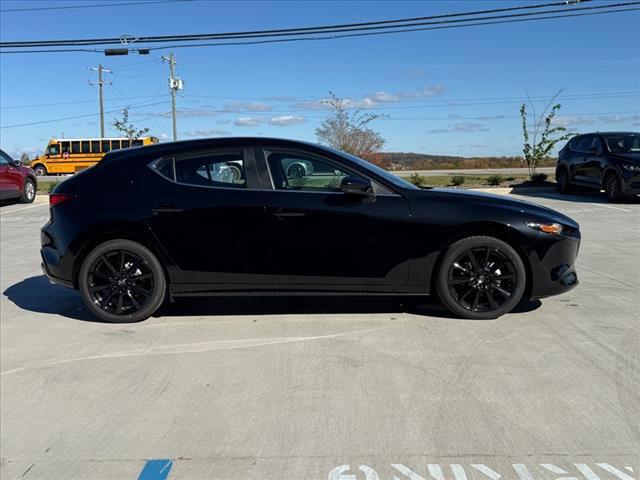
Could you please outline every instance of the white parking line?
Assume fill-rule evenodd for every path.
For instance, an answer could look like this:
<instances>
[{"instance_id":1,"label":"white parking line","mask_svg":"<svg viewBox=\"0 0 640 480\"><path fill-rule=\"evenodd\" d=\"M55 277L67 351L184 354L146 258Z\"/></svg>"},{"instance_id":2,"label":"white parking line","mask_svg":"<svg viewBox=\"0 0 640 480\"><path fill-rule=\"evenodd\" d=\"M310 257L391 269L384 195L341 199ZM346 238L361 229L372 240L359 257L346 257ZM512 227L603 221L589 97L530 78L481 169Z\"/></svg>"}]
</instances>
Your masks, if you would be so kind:
<instances>
[{"instance_id":1,"label":"white parking line","mask_svg":"<svg viewBox=\"0 0 640 480\"><path fill-rule=\"evenodd\" d=\"M621 207L615 207L610 205L606 205L595 203L592 204L595 205L596 205L601 207L614 209L627 212L631 212L632 210L620 208Z\"/></svg>"},{"instance_id":2,"label":"white parking line","mask_svg":"<svg viewBox=\"0 0 640 480\"><path fill-rule=\"evenodd\" d=\"M46 206L50 205L47 203L39 203L37 204L36 204L20 208L7 211L0 212L0 216L2 216L22 211L29 209Z\"/></svg>"}]
</instances>

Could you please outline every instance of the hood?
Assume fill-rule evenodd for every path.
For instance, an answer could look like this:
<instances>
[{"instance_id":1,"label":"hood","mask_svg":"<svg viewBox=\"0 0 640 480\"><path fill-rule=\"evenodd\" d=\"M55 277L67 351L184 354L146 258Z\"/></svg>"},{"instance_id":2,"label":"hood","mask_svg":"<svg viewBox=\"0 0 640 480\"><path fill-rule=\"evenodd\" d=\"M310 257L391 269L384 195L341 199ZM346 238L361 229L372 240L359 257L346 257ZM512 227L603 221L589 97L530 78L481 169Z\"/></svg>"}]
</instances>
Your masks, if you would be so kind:
<instances>
[{"instance_id":1,"label":"hood","mask_svg":"<svg viewBox=\"0 0 640 480\"><path fill-rule=\"evenodd\" d=\"M553 209L531 202L514 198L510 195L502 195L473 191L457 189L437 188L427 190L442 198L467 203L471 203L478 206L485 206L493 208L498 208L521 213L525 216L529 215L533 218L542 218L546 221L557 223L577 229L579 228L578 223L569 217Z\"/></svg>"}]
</instances>

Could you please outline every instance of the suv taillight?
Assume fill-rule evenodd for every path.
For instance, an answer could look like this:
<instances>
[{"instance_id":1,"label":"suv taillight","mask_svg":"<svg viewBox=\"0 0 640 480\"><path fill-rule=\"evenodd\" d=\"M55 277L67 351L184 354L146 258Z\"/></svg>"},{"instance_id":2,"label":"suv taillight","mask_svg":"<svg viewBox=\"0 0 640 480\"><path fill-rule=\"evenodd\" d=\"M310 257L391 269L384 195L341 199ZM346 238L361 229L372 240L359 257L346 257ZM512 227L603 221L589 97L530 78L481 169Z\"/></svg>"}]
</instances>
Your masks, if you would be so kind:
<instances>
[{"instance_id":1,"label":"suv taillight","mask_svg":"<svg viewBox=\"0 0 640 480\"><path fill-rule=\"evenodd\" d=\"M55 206L60 205L70 200L74 197L74 195L62 193L53 193L49 195L49 202L50 206Z\"/></svg>"}]
</instances>

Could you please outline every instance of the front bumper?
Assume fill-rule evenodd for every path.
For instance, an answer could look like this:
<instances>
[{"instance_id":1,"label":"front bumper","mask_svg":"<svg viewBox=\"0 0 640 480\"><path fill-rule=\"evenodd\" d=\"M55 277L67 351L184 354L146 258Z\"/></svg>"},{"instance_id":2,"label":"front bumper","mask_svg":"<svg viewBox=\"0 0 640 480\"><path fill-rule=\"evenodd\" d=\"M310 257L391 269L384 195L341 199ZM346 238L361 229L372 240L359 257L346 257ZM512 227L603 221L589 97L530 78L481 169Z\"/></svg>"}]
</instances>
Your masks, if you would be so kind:
<instances>
[{"instance_id":1,"label":"front bumper","mask_svg":"<svg viewBox=\"0 0 640 480\"><path fill-rule=\"evenodd\" d=\"M627 176L622 179L622 191L623 195L632 197L640 195L640 173L636 173Z\"/></svg>"},{"instance_id":2,"label":"front bumper","mask_svg":"<svg viewBox=\"0 0 640 480\"><path fill-rule=\"evenodd\" d=\"M538 240L535 244L530 256L532 288L530 294L530 298L537 299L564 293L576 287L579 283L575 265L580 243L580 234L578 230L569 235L557 237L548 234L540 233Z\"/></svg>"}]
</instances>

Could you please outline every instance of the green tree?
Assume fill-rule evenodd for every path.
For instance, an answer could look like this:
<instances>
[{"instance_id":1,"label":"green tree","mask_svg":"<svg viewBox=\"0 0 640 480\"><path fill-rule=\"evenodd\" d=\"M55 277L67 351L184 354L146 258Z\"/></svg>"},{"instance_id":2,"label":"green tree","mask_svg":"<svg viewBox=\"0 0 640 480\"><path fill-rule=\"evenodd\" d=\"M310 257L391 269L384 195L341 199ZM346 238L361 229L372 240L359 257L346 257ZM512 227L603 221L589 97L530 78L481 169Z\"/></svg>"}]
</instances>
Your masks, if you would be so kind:
<instances>
[{"instance_id":1,"label":"green tree","mask_svg":"<svg viewBox=\"0 0 640 480\"><path fill-rule=\"evenodd\" d=\"M122 118L114 120L113 127L118 131L122 133L130 140L136 139L146 135L149 131L149 128L139 129L129 122L129 115L128 108L124 108L123 111Z\"/></svg>"},{"instance_id":2,"label":"green tree","mask_svg":"<svg viewBox=\"0 0 640 480\"><path fill-rule=\"evenodd\" d=\"M562 126L552 127L552 123L557 111L561 108L561 104L557 103L553 103L561 92L559 90L547 104L539 117L536 117L535 108L530 98L529 103L532 110L534 119L533 130L530 134L527 120L528 116L527 111L527 106L524 102L520 108L520 114L522 123L523 135L523 153L528 169L530 178L536 175L538 166L540 165L557 143L567 140L577 134L575 133L566 133L566 128Z\"/></svg>"}]
</instances>

